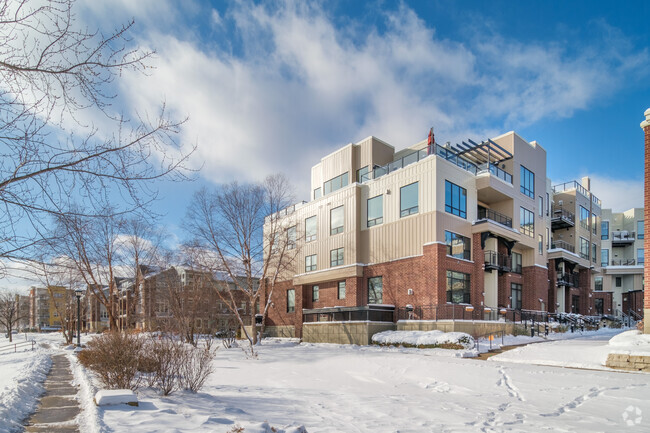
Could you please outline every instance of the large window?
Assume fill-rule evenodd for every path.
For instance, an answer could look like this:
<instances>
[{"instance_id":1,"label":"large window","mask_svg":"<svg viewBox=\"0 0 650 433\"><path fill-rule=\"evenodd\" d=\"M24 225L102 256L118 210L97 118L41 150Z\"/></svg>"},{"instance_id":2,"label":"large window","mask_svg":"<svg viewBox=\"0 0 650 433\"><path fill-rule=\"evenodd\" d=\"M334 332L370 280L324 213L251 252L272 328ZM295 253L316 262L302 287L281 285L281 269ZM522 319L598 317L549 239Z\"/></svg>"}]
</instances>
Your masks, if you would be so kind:
<instances>
[{"instance_id":1,"label":"large window","mask_svg":"<svg viewBox=\"0 0 650 433\"><path fill-rule=\"evenodd\" d=\"M595 291L602 291L603 289L603 277L595 277Z\"/></svg>"},{"instance_id":2,"label":"large window","mask_svg":"<svg viewBox=\"0 0 650 433\"><path fill-rule=\"evenodd\" d=\"M466 218L466 207L467 203L466 190L463 188L446 180L445 183L445 211L463 218Z\"/></svg>"},{"instance_id":3,"label":"large window","mask_svg":"<svg viewBox=\"0 0 650 433\"><path fill-rule=\"evenodd\" d=\"M344 281L340 281L339 283L338 281L337 299L345 299L346 293L346 282Z\"/></svg>"},{"instance_id":4,"label":"large window","mask_svg":"<svg viewBox=\"0 0 650 433\"><path fill-rule=\"evenodd\" d=\"M637 239L644 239L644 221L637 221Z\"/></svg>"},{"instance_id":5,"label":"large window","mask_svg":"<svg viewBox=\"0 0 650 433\"><path fill-rule=\"evenodd\" d=\"M374 197L367 200L367 227L370 227L384 223L383 222L383 194L378 196Z\"/></svg>"},{"instance_id":6,"label":"large window","mask_svg":"<svg viewBox=\"0 0 650 433\"><path fill-rule=\"evenodd\" d=\"M344 263L344 248L339 248L330 251L330 266L333 267L338 266L342 266Z\"/></svg>"},{"instance_id":7,"label":"large window","mask_svg":"<svg viewBox=\"0 0 650 433\"><path fill-rule=\"evenodd\" d=\"M589 211L585 208L581 206L580 207L580 226L586 230L589 230Z\"/></svg>"},{"instance_id":8,"label":"large window","mask_svg":"<svg viewBox=\"0 0 650 433\"><path fill-rule=\"evenodd\" d=\"M609 266L609 250L607 249L601 249L601 266Z\"/></svg>"},{"instance_id":9,"label":"large window","mask_svg":"<svg viewBox=\"0 0 650 433\"><path fill-rule=\"evenodd\" d=\"M288 243L287 248L290 249L295 249L296 247L297 235L296 226L292 226L287 229L287 239Z\"/></svg>"},{"instance_id":10,"label":"large window","mask_svg":"<svg viewBox=\"0 0 650 433\"><path fill-rule=\"evenodd\" d=\"M383 281L381 276L378 277L372 277L368 279L368 304L383 304Z\"/></svg>"},{"instance_id":11,"label":"large window","mask_svg":"<svg viewBox=\"0 0 650 433\"><path fill-rule=\"evenodd\" d=\"M456 303L463 303L470 304L470 275L464 273L452 271L447 271L447 302Z\"/></svg>"},{"instance_id":12,"label":"large window","mask_svg":"<svg viewBox=\"0 0 650 433\"><path fill-rule=\"evenodd\" d=\"M533 212L532 212L527 209L520 207L520 232L530 237L534 237L534 216Z\"/></svg>"},{"instance_id":13,"label":"large window","mask_svg":"<svg viewBox=\"0 0 650 433\"><path fill-rule=\"evenodd\" d=\"M643 248L639 248L638 250L637 248L637 265L643 265L644 263L644 250Z\"/></svg>"},{"instance_id":14,"label":"large window","mask_svg":"<svg viewBox=\"0 0 650 433\"><path fill-rule=\"evenodd\" d=\"M447 248L447 255L457 258L463 259L470 260L471 242L469 238L463 236L449 231L445 231L445 241Z\"/></svg>"},{"instance_id":15,"label":"large window","mask_svg":"<svg viewBox=\"0 0 650 433\"><path fill-rule=\"evenodd\" d=\"M295 311L295 289L291 289L287 290L287 312L290 313Z\"/></svg>"},{"instance_id":16,"label":"large window","mask_svg":"<svg viewBox=\"0 0 650 433\"><path fill-rule=\"evenodd\" d=\"M522 285L520 284L515 283L511 283L511 304L513 309L518 309L519 311L522 307Z\"/></svg>"},{"instance_id":17,"label":"large window","mask_svg":"<svg viewBox=\"0 0 650 433\"><path fill-rule=\"evenodd\" d=\"M317 216L313 216L305 219L305 241L308 242L316 240L317 236Z\"/></svg>"},{"instance_id":18,"label":"large window","mask_svg":"<svg viewBox=\"0 0 650 433\"><path fill-rule=\"evenodd\" d=\"M522 272L522 254L516 252L512 252L512 272L521 274Z\"/></svg>"},{"instance_id":19,"label":"large window","mask_svg":"<svg viewBox=\"0 0 650 433\"><path fill-rule=\"evenodd\" d=\"M541 217L543 217L543 198L544 197L540 196L538 198L538 215Z\"/></svg>"},{"instance_id":20,"label":"large window","mask_svg":"<svg viewBox=\"0 0 650 433\"><path fill-rule=\"evenodd\" d=\"M348 185L348 173L346 172L332 179L331 179L324 183L324 196L330 193L340 189Z\"/></svg>"},{"instance_id":21,"label":"large window","mask_svg":"<svg viewBox=\"0 0 650 433\"><path fill-rule=\"evenodd\" d=\"M601 224L601 240L608 240L609 238L609 222L607 221L602 221Z\"/></svg>"},{"instance_id":22,"label":"large window","mask_svg":"<svg viewBox=\"0 0 650 433\"><path fill-rule=\"evenodd\" d=\"M364 176L369 172L369 168L370 167L366 166L356 171L356 182L360 183L367 179L364 178Z\"/></svg>"},{"instance_id":23,"label":"large window","mask_svg":"<svg viewBox=\"0 0 650 433\"><path fill-rule=\"evenodd\" d=\"M532 172L522 165L521 164L520 175L520 191L529 197L534 199L535 190L534 187L534 173Z\"/></svg>"},{"instance_id":24,"label":"large window","mask_svg":"<svg viewBox=\"0 0 650 433\"><path fill-rule=\"evenodd\" d=\"M580 240L580 256L584 259L589 260L589 241L581 237Z\"/></svg>"},{"instance_id":25,"label":"large window","mask_svg":"<svg viewBox=\"0 0 650 433\"><path fill-rule=\"evenodd\" d=\"M418 213L418 182L410 184L400 188L400 216L402 217Z\"/></svg>"},{"instance_id":26,"label":"large window","mask_svg":"<svg viewBox=\"0 0 650 433\"><path fill-rule=\"evenodd\" d=\"M335 208L330 211L330 234L333 235L341 233L344 231L344 206L340 206Z\"/></svg>"},{"instance_id":27,"label":"large window","mask_svg":"<svg viewBox=\"0 0 650 433\"><path fill-rule=\"evenodd\" d=\"M312 285L312 301L314 302L319 300L319 287L318 285L314 285L313 287Z\"/></svg>"},{"instance_id":28,"label":"large window","mask_svg":"<svg viewBox=\"0 0 650 433\"><path fill-rule=\"evenodd\" d=\"M317 255L310 255L305 257L305 272L308 272L317 270Z\"/></svg>"}]
</instances>

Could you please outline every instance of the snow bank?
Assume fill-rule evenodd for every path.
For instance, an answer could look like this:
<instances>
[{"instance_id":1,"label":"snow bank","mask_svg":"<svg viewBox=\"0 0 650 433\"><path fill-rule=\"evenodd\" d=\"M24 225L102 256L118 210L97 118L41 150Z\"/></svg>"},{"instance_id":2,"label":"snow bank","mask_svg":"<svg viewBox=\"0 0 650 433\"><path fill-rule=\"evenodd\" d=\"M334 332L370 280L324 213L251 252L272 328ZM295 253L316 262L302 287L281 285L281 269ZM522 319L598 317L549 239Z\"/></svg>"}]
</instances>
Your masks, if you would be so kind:
<instances>
[{"instance_id":1,"label":"snow bank","mask_svg":"<svg viewBox=\"0 0 650 433\"><path fill-rule=\"evenodd\" d=\"M386 331L375 334L372 338L373 343L384 345L406 345L418 347L440 347L446 345L457 345L465 349L472 349L475 345L474 338L468 334L460 332L450 332L446 333L439 330L431 331Z\"/></svg>"},{"instance_id":2,"label":"snow bank","mask_svg":"<svg viewBox=\"0 0 650 433\"><path fill-rule=\"evenodd\" d=\"M102 390L97 392L94 398L95 404L98 406L126 404L133 406L138 406L138 401L137 397L133 391L129 389L117 389L115 390Z\"/></svg>"},{"instance_id":3,"label":"snow bank","mask_svg":"<svg viewBox=\"0 0 650 433\"><path fill-rule=\"evenodd\" d=\"M304 426L290 426L283 429L278 429L277 427L273 427L266 422L261 423L237 423L231 431L239 431L238 428L241 428L242 433L308 433Z\"/></svg>"},{"instance_id":4,"label":"snow bank","mask_svg":"<svg viewBox=\"0 0 650 433\"><path fill-rule=\"evenodd\" d=\"M635 330L631 330L618 334L609 340L610 353L625 353L635 355L645 355L650 356L650 334L642 334L641 331Z\"/></svg>"}]
</instances>

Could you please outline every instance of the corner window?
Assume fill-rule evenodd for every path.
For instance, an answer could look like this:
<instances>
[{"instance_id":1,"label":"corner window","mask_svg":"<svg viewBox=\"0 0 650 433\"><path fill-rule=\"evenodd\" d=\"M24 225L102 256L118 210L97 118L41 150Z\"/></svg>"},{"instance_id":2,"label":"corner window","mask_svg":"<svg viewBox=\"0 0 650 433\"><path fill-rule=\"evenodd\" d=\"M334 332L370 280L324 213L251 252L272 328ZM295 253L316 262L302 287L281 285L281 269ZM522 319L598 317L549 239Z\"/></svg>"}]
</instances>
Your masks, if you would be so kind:
<instances>
[{"instance_id":1,"label":"corner window","mask_svg":"<svg viewBox=\"0 0 650 433\"><path fill-rule=\"evenodd\" d=\"M520 232L530 237L534 237L534 216L533 212L532 212L527 209L520 207Z\"/></svg>"},{"instance_id":2,"label":"corner window","mask_svg":"<svg viewBox=\"0 0 650 433\"><path fill-rule=\"evenodd\" d=\"M378 277L372 277L368 279L368 304L383 304L383 281L381 276Z\"/></svg>"},{"instance_id":3,"label":"corner window","mask_svg":"<svg viewBox=\"0 0 650 433\"><path fill-rule=\"evenodd\" d=\"M520 167L520 192L529 197L534 199L535 190L534 187L534 173L532 172L522 165Z\"/></svg>"},{"instance_id":4,"label":"corner window","mask_svg":"<svg viewBox=\"0 0 650 433\"><path fill-rule=\"evenodd\" d=\"M367 166L366 166L356 171L356 182L358 183L362 183L366 181L367 180L369 180L367 175L369 171L369 167Z\"/></svg>"},{"instance_id":5,"label":"corner window","mask_svg":"<svg viewBox=\"0 0 650 433\"><path fill-rule=\"evenodd\" d=\"M346 172L342 174L332 179L331 179L324 183L324 196L330 193L338 190L348 185L348 173Z\"/></svg>"},{"instance_id":6,"label":"corner window","mask_svg":"<svg viewBox=\"0 0 650 433\"><path fill-rule=\"evenodd\" d=\"M310 242L316 240L317 236L317 221L316 216L312 216L305 220L305 241Z\"/></svg>"},{"instance_id":7,"label":"corner window","mask_svg":"<svg viewBox=\"0 0 650 433\"><path fill-rule=\"evenodd\" d=\"M445 231L445 243L447 247L447 255L457 258L468 260L470 260L471 242L469 238L463 236L449 231Z\"/></svg>"},{"instance_id":8,"label":"corner window","mask_svg":"<svg viewBox=\"0 0 650 433\"><path fill-rule=\"evenodd\" d=\"M602 221L601 224L601 240L608 240L609 238L609 222L607 221Z\"/></svg>"},{"instance_id":9,"label":"corner window","mask_svg":"<svg viewBox=\"0 0 650 433\"><path fill-rule=\"evenodd\" d=\"M287 290L287 311L288 313L295 312L295 289L291 289Z\"/></svg>"},{"instance_id":10,"label":"corner window","mask_svg":"<svg viewBox=\"0 0 650 433\"><path fill-rule=\"evenodd\" d=\"M454 303L463 303L470 304L470 275L463 273L451 271L447 271L447 302Z\"/></svg>"},{"instance_id":11,"label":"corner window","mask_svg":"<svg viewBox=\"0 0 650 433\"><path fill-rule=\"evenodd\" d=\"M374 197L367 200L367 227L370 227L384 223L383 222L383 194L378 196Z\"/></svg>"},{"instance_id":12,"label":"corner window","mask_svg":"<svg viewBox=\"0 0 650 433\"><path fill-rule=\"evenodd\" d=\"M333 235L341 233L344 231L344 206L340 206L335 208L330 211L330 234Z\"/></svg>"},{"instance_id":13,"label":"corner window","mask_svg":"<svg viewBox=\"0 0 650 433\"><path fill-rule=\"evenodd\" d=\"M410 184L400 188L400 217L404 217L410 215L418 213L418 182Z\"/></svg>"},{"instance_id":14,"label":"corner window","mask_svg":"<svg viewBox=\"0 0 650 433\"><path fill-rule=\"evenodd\" d=\"M333 267L338 266L342 266L344 263L344 248L339 248L330 251L330 266Z\"/></svg>"},{"instance_id":15,"label":"corner window","mask_svg":"<svg viewBox=\"0 0 650 433\"><path fill-rule=\"evenodd\" d=\"M467 203L466 190L463 188L446 180L445 183L445 211L466 219L466 207Z\"/></svg>"},{"instance_id":16,"label":"corner window","mask_svg":"<svg viewBox=\"0 0 650 433\"><path fill-rule=\"evenodd\" d=\"M344 281L339 281L338 284L337 299L345 299L346 293L346 282Z\"/></svg>"},{"instance_id":17,"label":"corner window","mask_svg":"<svg viewBox=\"0 0 650 433\"><path fill-rule=\"evenodd\" d=\"M637 239L644 239L644 221L637 221Z\"/></svg>"},{"instance_id":18,"label":"corner window","mask_svg":"<svg viewBox=\"0 0 650 433\"><path fill-rule=\"evenodd\" d=\"M308 272L317 270L317 255L310 255L305 257L305 272Z\"/></svg>"},{"instance_id":19,"label":"corner window","mask_svg":"<svg viewBox=\"0 0 650 433\"><path fill-rule=\"evenodd\" d=\"M312 285L312 301L314 302L319 300L319 287L318 285L314 285L313 287Z\"/></svg>"}]
</instances>

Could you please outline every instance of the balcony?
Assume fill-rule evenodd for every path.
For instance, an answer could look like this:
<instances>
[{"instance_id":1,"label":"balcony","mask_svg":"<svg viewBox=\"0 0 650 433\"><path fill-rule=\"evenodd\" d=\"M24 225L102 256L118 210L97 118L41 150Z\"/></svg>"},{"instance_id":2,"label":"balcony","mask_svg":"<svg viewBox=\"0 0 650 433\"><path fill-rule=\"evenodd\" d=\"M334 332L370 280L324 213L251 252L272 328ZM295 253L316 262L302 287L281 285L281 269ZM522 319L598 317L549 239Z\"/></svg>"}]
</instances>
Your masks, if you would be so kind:
<instances>
[{"instance_id":1,"label":"balcony","mask_svg":"<svg viewBox=\"0 0 650 433\"><path fill-rule=\"evenodd\" d=\"M562 249L568 251L572 253L575 253L575 247L571 244L567 242L560 240L556 241L553 241L551 245L551 249Z\"/></svg>"},{"instance_id":2,"label":"balcony","mask_svg":"<svg viewBox=\"0 0 650 433\"><path fill-rule=\"evenodd\" d=\"M511 257L505 254L494 252L496 251L486 250L484 253L484 260L485 270L491 272L496 269L500 272L510 272L512 269L512 261Z\"/></svg>"},{"instance_id":3,"label":"balcony","mask_svg":"<svg viewBox=\"0 0 650 433\"><path fill-rule=\"evenodd\" d=\"M575 224L575 215L571 212L561 207L553 207L551 219L552 229L553 230L564 228L573 227Z\"/></svg>"},{"instance_id":4,"label":"balcony","mask_svg":"<svg viewBox=\"0 0 650 433\"><path fill-rule=\"evenodd\" d=\"M558 274L557 278L557 282L558 286L578 287L579 283L579 279L577 274L571 273L561 273L563 274Z\"/></svg>"},{"instance_id":5,"label":"balcony","mask_svg":"<svg viewBox=\"0 0 650 433\"><path fill-rule=\"evenodd\" d=\"M497 165L485 163L478 166L477 175L485 173L489 173L494 176L502 180L507 183L512 184L512 175L504 170L500 169Z\"/></svg>"},{"instance_id":6,"label":"balcony","mask_svg":"<svg viewBox=\"0 0 650 433\"><path fill-rule=\"evenodd\" d=\"M611 261L611 266L635 266L636 264L636 260L634 259L614 259L612 260Z\"/></svg>"},{"instance_id":7,"label":"balcony","mask_svg":"<svg viewBox=\"0 0 650 433\"><path fill-rule=\"evenodd\" d=\"M612 231L611 236L611 241L613 247L630 245L634 243L636 238L635 237L635 232L630 232L623 230L617 231Z\"/></svg>"},{"instance_id":8,"label":"balcony","mask_svg":"<svg viewBox=\"0 0 650 433\"><path fill-rule=\"evenodd\" d=\"M371 171L361 176L360 182L364 183L373 179L377 179L385 175L417 162L429 156L429 150L425 148L421 150L416 151L383 166L376 167Z\"/></svg>"},{"instance_id":9,"label":"balcony","mask_svg":"<svg viewBox=\"0 0 650 433\"><path fill-rule=\"evenodd\" d=\"M478 210L478 220L490 220L511 228L512 228L512 219L505 215L490 209L479 207Z\"/></svg>"},{"instance_id":10,"label":"balcony","mask_svg":"<svg viewBox=\"0 0 650 433\"><path fill-rule=\"evenodd\" d=\"M599 199L589 191L576 181L567 182L553 186L553 192L556 193L567 192L573 190L575 190L581 194L586 198L591 200L593 204L600 208L602 205L601 200Z\"/></svg>"}]
</instances>

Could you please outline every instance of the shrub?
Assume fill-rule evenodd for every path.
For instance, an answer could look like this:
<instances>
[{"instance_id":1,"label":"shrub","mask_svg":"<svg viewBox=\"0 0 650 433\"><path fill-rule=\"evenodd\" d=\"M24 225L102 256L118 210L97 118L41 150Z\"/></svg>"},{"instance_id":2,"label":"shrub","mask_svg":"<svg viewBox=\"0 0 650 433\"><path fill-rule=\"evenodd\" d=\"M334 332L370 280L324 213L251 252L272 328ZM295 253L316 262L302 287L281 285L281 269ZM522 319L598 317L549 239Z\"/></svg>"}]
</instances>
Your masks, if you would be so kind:
<instances>
[{"instance_id":1,"label":"shrub","mask_svg":"<svg viewBox=\"0 0 650 433\"><path fill-rule=\"evenodd\" d=\"M214 352L208 344L205 348L195 347L185 347L183 357L181 360L180 369L179 384L181 388L196 392L202 388L207 378L213 372L212 363L215 356Z\"/></svg>"}]
</instances>

